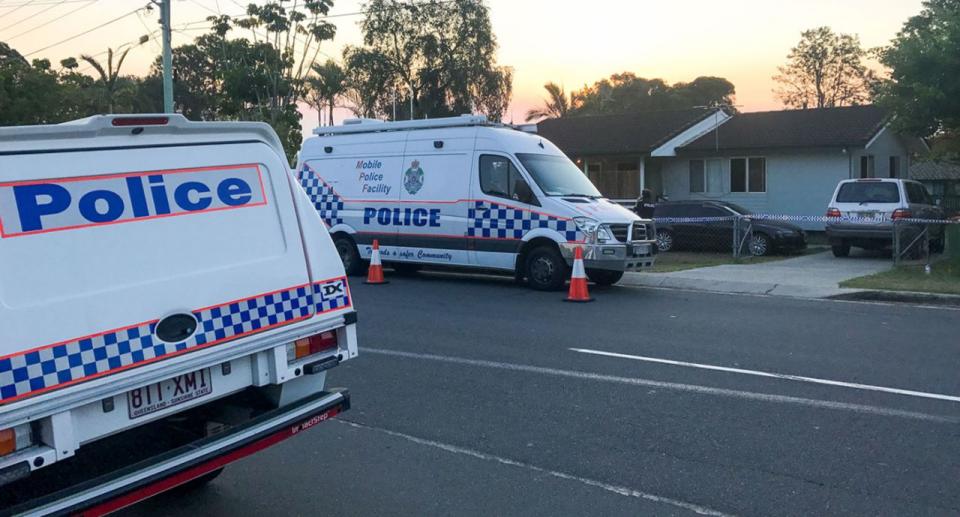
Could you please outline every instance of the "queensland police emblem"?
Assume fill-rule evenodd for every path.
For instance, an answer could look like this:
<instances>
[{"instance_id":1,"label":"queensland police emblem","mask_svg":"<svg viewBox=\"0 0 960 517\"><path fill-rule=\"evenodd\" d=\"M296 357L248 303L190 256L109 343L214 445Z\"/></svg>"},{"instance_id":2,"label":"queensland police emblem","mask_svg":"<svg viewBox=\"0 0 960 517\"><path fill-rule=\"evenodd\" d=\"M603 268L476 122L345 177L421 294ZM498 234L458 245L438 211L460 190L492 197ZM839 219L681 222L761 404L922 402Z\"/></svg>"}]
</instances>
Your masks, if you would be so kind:
<instances>
[{"instance_id":1,"label":"queensland police emblem","mask_svg":"<svg viewBox=\"0 0 960 517\"><path fill-rule=\"evenodd\" d=\"M403 185L407 192L412 195L416 194L422 187L424 183L424 173L418 160L414 160L404 174Z\"/></svg>"}]
</instances>

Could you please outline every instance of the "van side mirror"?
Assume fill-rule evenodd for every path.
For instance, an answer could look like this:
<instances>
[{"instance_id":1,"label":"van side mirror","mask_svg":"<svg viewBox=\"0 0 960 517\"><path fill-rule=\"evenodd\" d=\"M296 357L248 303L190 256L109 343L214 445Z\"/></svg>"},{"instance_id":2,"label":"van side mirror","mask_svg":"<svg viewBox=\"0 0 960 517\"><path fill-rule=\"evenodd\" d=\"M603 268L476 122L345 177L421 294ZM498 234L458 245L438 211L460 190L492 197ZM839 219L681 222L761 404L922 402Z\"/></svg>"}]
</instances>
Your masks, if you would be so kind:
<instances>
[{"instance_id":1,"label":"van side mirror","mask_svg":"<svg viewBox=\"0 0 960 517\"><path fill-rule=\"evenodd\" d=\"M539 203L535 195L529 185L521 179L519 179L515 182L514 189L514 200L527 204L530 204L539 206Z\"/></svg>"}]
</instances>

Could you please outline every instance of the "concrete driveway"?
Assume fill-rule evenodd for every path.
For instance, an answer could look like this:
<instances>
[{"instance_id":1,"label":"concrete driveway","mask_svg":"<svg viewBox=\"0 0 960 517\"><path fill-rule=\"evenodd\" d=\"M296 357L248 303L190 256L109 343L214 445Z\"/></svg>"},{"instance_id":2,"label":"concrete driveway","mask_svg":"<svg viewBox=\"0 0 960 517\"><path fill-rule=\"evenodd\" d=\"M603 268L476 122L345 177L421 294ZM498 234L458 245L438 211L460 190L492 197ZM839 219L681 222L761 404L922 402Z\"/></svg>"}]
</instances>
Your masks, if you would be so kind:
<instances>
[{"instance_id":1,"label":"concrete driveway","mask_svg":"<svg viewBox=\"0 0 960 517\"><path fill-rule=\"evenodd\" d=\"M845 289L838 287L839 282L853 278L885 271L893 267L892 259L887 255L863 252L851 254L849 258L836 258L828 251L766 263L714 266L667 273L627 273L621 283L625 285L632 285L700 290L718 292L760 294L820 298L859 291L855 289Z\"/></svg>"}]
</instances>

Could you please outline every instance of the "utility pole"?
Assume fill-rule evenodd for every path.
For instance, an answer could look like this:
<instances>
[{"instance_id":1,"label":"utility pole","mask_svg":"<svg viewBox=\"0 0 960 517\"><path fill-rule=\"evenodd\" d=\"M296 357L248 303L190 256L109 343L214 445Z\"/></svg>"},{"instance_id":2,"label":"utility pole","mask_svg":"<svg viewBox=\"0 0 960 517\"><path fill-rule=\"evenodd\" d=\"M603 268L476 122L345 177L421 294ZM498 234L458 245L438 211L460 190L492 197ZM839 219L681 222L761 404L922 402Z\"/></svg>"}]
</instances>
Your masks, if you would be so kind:
<instances>
[{"instance_id":1,"label":"utility pole","mask_svg":"<svg viewBox=\"0 0 960 517\"><path fill-rule=\"evenodd\" d=\"M174 113L173 94L172 66L171 31L171 0L154 0L152 1L160 6L162 41L163 49L162 62L163 105L165 113Z\"/></svg>"}]
</instances>

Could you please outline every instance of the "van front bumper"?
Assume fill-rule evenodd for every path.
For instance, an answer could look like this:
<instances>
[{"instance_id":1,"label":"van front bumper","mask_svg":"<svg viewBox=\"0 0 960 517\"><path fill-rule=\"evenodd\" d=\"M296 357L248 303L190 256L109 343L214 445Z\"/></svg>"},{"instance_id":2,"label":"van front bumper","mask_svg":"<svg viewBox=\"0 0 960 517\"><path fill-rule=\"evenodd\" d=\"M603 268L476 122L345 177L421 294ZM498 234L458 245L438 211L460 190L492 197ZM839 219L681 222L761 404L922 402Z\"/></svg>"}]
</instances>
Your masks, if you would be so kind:
<instances>
[{"instance_id":1,"label":"van front bumper","mask_svg":"<svg viewBox=\"0 0 960 517\"><path fill-rule=\"evenodd\" d=\"M629 244L616 243L612 244L588 244L568 243L561 246L562 254L569 265L573 264L575 250L578 246L583 249L584 257L584 268L589 269L594 269L616 271L641 271L653 267L658 250L655 239L645 241L636 241Z\"/></svg>"}]
</instances>

